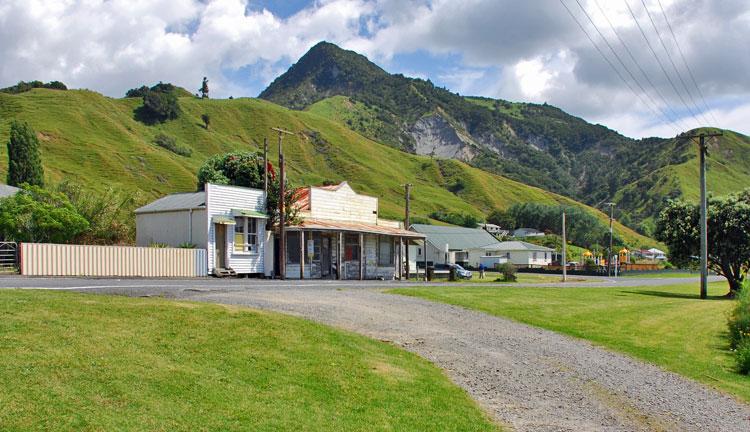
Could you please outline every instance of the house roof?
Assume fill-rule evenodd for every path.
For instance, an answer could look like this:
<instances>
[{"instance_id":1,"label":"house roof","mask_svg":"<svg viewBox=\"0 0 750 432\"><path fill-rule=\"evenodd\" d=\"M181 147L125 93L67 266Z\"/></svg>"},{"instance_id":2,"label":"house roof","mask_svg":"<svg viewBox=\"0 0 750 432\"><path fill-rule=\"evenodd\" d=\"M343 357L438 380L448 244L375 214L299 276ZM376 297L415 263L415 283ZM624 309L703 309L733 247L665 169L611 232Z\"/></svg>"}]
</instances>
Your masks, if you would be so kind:
<instances>
[{"instance_id":1,"label":"house roof","mask_svg":"<svg viewBox=\"0 0 750 432\"><path fill-rule=\"evenodd\" d=\"M546 252L550 251L554 251L554 249L526 242L520 241L507 241L503 242L498 242L498 244L483 248L483 249L487 250L502 251L542 251Z\"/></svg>"},{"instance_id":2,"label":"house roof","mask_svg":"<svg viewBox=\"0 0 750 432\"><path fill-rule=\"evenodd\" d=\"M0 184L0 198L2 198L9 197L15 195L18 191L19 193L20 189L16 187L4 184Z\"/></svg>"},{"instance_id":3,"label":"house roof","mask_svg":"<svg viewBox=\"0 0 750 432\"><path fill-rule=\"evenodd\" d=\"M285 228L291 231L297 231L301 229L308 230L331 231L341 231L396 236L412 238L425 238L421 234L393 227L387 226L354 222L345 222L316 219L305 219L299 224Z\"/></svg>"},{"instance_id":4,"label":"house roof","mask_svg":"<svg viewBox=\"0 0 750 432\"><path fill-rule=\"evenodd\" d=\"M205 192L194 192L190 193L181 193L171 194L158 199L146 205L135 210L135 214L150 213L196 209L200 209L205 208Z\"/></svg>"},{"instance_id":5,"label":"house roof","mask_svg":"<svg viewBox=\"0 0 750 432\"><path fill-rule=\"evenodd\" d=\"M450 250L458 250L481 249L489 245L493 245L499 243L492 235L483 229L419 224L412 224L411 229L416 232L421 233L426 235L427 241L437 248L441 250L448 244Z\"/></svg>"}]
</instances>

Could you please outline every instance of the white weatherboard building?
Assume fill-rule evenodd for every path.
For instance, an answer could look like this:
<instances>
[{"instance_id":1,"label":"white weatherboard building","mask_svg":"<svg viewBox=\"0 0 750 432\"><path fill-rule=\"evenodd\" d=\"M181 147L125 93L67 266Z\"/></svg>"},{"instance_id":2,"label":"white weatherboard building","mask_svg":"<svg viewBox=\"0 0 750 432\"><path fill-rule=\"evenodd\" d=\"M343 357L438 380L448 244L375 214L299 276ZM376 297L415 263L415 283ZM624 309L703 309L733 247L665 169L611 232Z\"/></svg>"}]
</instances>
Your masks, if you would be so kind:
<instances>
[{"instance_id":1,"label":"white weatherboard building","mask_svg":"<svg viewBox=\"0 0 750 432\"><path fill-rule=\"evenodd\" d=\"M210 272L219 275L235 274L256 275L269 274L272 269L267 269L265 262L266 248L269 243L269 234L266 230L266 199L263 190L231 186L205 184L205 191L167 195L136 210L136 242L138 246L147 246L157 243L175 247L191 244L198 248L207 249L207 267Z\"/></svg>"},{"instance_id":2,"label":"white weatherboard building","mask_svg":"<svg viewBox=\"0 0 750 432\"><path fill-rule=\"evenodd\" d=\"M550 265L552 261L552 256L555 251L553 249L521 241L509 241L505 242L501 242L494 246L486 249L487 256L505 257L511 263L517 266L524 267L538 267Z\"/></svg>"}]
</instances>

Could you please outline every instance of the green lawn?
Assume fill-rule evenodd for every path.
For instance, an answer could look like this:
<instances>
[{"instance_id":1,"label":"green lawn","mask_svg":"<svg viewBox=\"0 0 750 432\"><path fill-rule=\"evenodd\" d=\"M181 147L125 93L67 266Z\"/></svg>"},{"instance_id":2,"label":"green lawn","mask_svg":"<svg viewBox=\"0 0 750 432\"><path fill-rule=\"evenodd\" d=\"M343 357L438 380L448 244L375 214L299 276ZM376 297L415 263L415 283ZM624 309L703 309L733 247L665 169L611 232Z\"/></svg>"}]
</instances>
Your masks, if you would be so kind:
<instances>
[{"instance_id":1,"label":"green lawn","mask_svg":"<svg viewBox=\"0 0 750 432\"><path fill-rule=\"evenodd\" d=\"M498 430L484 413L435 366L417 356L387 344L292 317L239 308L151 299L136 299L53 292L0 290L0 431L104 431L247 430L257 431L302 430L308 431L379 430Z\"/></svg>"},{"instance_id":2,"label":"green lawn","mask_svg":"<svg viewBox=\"0 0 750 432\"><path fill-rule=\"evenodd\" d=\"M685 271L683 272L665 272L639 273L630 274L626 273L620 277L633 278L661 279L688 278L693 278L700 277L700 272L689 272Z\"/></svg>"},{"instance_id":3,"label":"green lawn","mask_svg":"<svg viewBox=\"0 0 750 432\"><path fill-rule=\"evenodd\" d=\"M467 307L589 340L608 348L629 354L722 390L750 402L750 377L736 373L734 359L727 347L726 328L727 313L733 305L732 301L717 298L727 292L727 283L711 284L709 294L715 297L709 300L699 300L697 282L683 285L639 288L558 288L474 287L433 287L396 289L389 292L419 297Z\"/></svg>"},{"instance_id":4,"label":"green lawn","mask_svg":"<svg viewBox=\"0 0 750 432\"><path fill-rule=\"evenodd\" d=\"M537 274L529 273L516 273L517 279L516 283L522 284L527 283L548 283L561 282L562 275ZM484 280L479 278L479 271L477 270L472 271L472 278L468 280L464 279L458 280L459 283L475 283L479 284L496 283L509 283L502 280L503 278L501 273L494 271L486 271ZM577 278L574 276L568 276L568 281L583 281L583 278Z\"/></svg>"}]
</instances>

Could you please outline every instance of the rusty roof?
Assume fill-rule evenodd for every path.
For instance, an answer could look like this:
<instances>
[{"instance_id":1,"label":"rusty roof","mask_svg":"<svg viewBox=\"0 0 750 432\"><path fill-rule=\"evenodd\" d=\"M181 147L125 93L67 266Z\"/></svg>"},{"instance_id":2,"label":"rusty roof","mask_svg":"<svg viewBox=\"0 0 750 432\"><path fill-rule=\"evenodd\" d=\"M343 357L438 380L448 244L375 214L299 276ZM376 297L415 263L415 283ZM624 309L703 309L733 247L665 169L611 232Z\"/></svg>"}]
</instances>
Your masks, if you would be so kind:
<instances>
[{"instance_id":1,"label":"rusty roof","mask_svg":"<svg viewBox=\"0 0 750 432\"><path fill-rule=\"evenodd\" d=\"M305 219L300 224L287 227L287 230L297 231L301 229L308 230L331 231L341 231L374 234L415 238L425 238L424 234L393 227L355 222L346 222L316 219Z\"/></svg>"}]
</instances>

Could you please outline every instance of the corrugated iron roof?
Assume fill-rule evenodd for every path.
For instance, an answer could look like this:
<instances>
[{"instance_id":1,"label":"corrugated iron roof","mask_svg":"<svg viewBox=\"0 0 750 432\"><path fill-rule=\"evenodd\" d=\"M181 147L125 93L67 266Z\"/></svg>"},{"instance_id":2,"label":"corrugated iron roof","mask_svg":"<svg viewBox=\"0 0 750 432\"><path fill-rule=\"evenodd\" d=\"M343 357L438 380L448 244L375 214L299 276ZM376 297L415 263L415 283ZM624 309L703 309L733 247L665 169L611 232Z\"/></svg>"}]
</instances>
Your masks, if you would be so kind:
<instances>
[{"instance_id":1,"label":"corrugated iron roof","mask_svg":"<svg viewBox=\"0 0 750 432\"><path fill-rule=\"evenodd\" d=\"M135 210L135 214L184 210L205 208L205 192L194 192L190 193L180 193L168 195L158 199L146 205Z\"/></svg>"},{"instance_id":2,"label":"corrugated iron roof","mask_svg":"<svg viewBox=\"0 0 750 432\"><path fill-rule=\"evenodd\" d=\"M412 224L411 229L415 231L426 235L427 241L440 250L442 250L448 244L450 250L458 250L481 249L499 243L491 234L482 229L458 227L417 224Z\"/></svg>"},{"instance_id":3,"label":"corrugated iron roof","mask_svg":"<svg viewBox=\"0 0 750 432\"><path fill-rule=\"evenodd\" d=\"M501 251L542 251L546 252L550 251L554 251L554 249L526 242L520 241L508 241L504 242L500 242L496 245L482 248L486 250Z\"/></svg>"},{"instance_id":4,"label":"corrugated iron roof","mask_svg":"<svg viewBox=\"0 0 750 432\"><path fill-rule=\"evenodd\" d=\"M301 229L308 230L333 231L343 231L352 232L406 237L413 238L425 238L422 234L415 232L392 227L362 223L352 222L345 222L316 219L306 219L297 225L287 227L287 230L297 230Z\"/></svg>"},{"instance_id":5,"label":"corrugated iron roof","mask_svg":"<svg viewBox=\"0 0 750 432\"><path fill-rule=\"evenodd\" d=\"M0 198L2 198L9 197L14 195L20 191L20 189L16 187L4 184L0 184Z\"/></svg>"}]
</instances>

